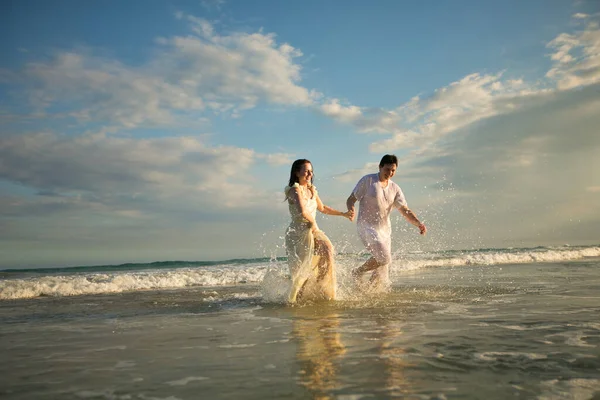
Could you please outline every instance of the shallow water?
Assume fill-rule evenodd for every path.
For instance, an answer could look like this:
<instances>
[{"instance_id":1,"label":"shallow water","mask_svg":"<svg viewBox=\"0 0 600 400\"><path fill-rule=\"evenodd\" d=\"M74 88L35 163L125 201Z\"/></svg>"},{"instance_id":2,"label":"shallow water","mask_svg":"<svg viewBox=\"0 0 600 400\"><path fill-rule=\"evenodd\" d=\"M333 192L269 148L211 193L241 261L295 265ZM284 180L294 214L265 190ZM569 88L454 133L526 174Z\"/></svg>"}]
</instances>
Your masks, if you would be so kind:
<instances>
[{"instance_id":1,"label":"shallow water","mask_svg":"<svg viewBox=\"0 0 600 400\"><path fill-rule=\"evenodd\" d=\"M296 307L263 303L257 285L137 292L113 294L9 300L0 301L1 396L6 399L103 399L332 398L349 399L372 398L500 399L513 398L566 399L599 399L600 391L600 262L596 259L569 262L490 266L429 268L402 274L388 294L361 296L334 303Z\"/></svg>"}]
</instances>

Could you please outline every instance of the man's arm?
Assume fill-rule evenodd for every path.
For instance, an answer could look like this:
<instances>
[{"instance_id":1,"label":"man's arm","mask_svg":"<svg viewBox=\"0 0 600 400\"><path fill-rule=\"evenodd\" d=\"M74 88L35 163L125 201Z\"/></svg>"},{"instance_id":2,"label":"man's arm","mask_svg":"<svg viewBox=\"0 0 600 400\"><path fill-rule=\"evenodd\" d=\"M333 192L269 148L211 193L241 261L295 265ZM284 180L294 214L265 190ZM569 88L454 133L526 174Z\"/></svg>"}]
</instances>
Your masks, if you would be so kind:
<instances>
[{"instance_id":1,"label":"man's arm","mask_svg":"<svg viewBox=\"0 0 600 400\"><path fill-rule=\"evenodd\" d=\"M426 226L420 221L412 210L411 210L406 206L402 206L398 208L400 212L405 218L408 222L419 228L420 232L421 235L425 235L425 234L427 230Z\"/></svg>"},{"instance_id":2,"label":"man's arm","mask_svg":"<svg viewBox=\"0 0 600 400\"><path fill-rule=\"evenodd\" d=\"M354 214L354 204L356 203L357 199L354 194L353 192L348 198L346 202L347 207L348 211L352 211Z\"/></svg>"}]
</instances>

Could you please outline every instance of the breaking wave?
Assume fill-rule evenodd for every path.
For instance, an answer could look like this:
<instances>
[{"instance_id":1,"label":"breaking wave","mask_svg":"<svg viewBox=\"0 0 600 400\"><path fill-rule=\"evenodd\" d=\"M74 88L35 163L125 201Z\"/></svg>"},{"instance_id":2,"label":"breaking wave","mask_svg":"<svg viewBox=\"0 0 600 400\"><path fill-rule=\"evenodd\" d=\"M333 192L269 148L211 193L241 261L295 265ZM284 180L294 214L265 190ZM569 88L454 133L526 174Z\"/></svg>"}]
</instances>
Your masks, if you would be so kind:
<instances>
[{"instance_id":1,"label":"breaking wave","mask_svg":"<svg viewBox=\"0 0 600 400\"><path fill-rule=\"evenodd\" d=\"M8 270L0 271L0 300L31 298L43 296L68 296L92 294L115 293L146 290L173 289L191 287L229 286L261 283L268 269L275 269L284 275L288 269L285 259L260 259L231 260L227 262L167 262L144 264L125 264L121 266L110 266L20 270ZM487 249L464 251L450 251L397 255L392 270L392 279L406 271L412 271L424 268L476 266L571 261L591 257L600 257L600 246L588 246L586 247L541 247L526 249ZM338 258L338 268L346 269L364 260L365 255L349 254L340 254Z\"/></svg>"}]
</instances>

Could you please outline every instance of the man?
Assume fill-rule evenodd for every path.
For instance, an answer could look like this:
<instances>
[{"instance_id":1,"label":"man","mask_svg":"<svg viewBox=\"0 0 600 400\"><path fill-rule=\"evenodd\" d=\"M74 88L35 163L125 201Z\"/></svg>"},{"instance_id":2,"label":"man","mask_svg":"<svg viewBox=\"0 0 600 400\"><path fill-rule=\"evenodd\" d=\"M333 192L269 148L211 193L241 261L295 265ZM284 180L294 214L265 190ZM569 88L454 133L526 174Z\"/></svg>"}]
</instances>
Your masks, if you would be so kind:
<instances>
[{"instance_id":1,"label":"man","mask_svg":"<svg viewBox=\"0 0 600 400\"><path fill-rule=\"evenodd\" d=\"M389 265L391 261L391 230L390 215L393 208L397 208L407 221L419 228L420 234L424 236L427 230L425 226L408 207L403 192L397 184L390 180L395 174L398 163L397 157L393 155L384 155L379 165L379 173L371 174L362 177L347 200L348 211L354 211L354 204L359 200L359 210L357 224L358 233L363 243L372 256L362 265L352 271L353 276L358 279L366 272L374 271L371 277L371 282L389 284Z\"/></svg>"}]
</instances>

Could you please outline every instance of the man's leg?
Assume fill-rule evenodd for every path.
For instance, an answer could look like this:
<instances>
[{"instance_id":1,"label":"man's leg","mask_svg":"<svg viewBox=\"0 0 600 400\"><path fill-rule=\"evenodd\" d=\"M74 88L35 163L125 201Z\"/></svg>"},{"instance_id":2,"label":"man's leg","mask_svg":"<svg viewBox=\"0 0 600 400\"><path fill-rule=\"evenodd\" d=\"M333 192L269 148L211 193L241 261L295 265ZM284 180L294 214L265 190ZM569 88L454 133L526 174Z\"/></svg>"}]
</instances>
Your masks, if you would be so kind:
<instances>
[{"instance_id":1,"label":"man's leg","mask_svg":"<svg viewBox=\"0 0 600 400\"><path fill-rule=\"evenodd\" d=\"M388 267L391 262L390 244L385 240L380 240L376 241L373 241L369 243L364 243L372 255L364 264L352 271L352 275L357 279L364 273L371 271L373 271L370 281L371 283L382 280L387 281L389 280L388 273Z\"/></svg>"},{"instance_id":2,"label":"man's leg","mask_svg":"<svg viewBox=\"0 0 600 400\"><path fill-rule=\"evenodd\" d=\"M361 276L364 273L377 269L380 265L376 259L374 258L376 257L371 257L363 264L352 271L352 275L357 278Z\"/></svg>"},{"instance_id":3,"label":"man's leg","mask_svg":"<svg viewBox=\"0 0 600 400\"><path fill-rule=\"evenodd\" d=\"M382 265L378 268L374 270L369 281L371 283L384 283L389 282L389 264L385 264L387 265Z\"/></svg>"}]
</instances>

